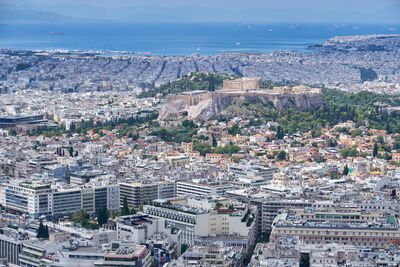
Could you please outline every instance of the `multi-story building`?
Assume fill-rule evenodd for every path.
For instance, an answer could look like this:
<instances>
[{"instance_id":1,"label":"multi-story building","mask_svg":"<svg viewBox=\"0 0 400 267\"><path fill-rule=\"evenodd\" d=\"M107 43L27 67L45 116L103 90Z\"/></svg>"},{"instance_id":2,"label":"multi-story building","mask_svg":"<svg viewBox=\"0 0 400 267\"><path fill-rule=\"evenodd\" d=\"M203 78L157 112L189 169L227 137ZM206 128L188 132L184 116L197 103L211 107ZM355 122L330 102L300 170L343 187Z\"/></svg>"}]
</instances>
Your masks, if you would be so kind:
<instances>
[{"instance_id":1,"label":"multi-story building","mask_svg":"<svg viewBox=\"0 0 400 267\"><path fill-rule=\"evenodd\" d=\"M197 220L197 216L196 212L189 209L184 210L174 209L166 207L151 205L144 205L143 209L143 213L150 215L152 217L161 218L165 219L168 225L178 228L181 232L181 243L190 245L194 244L194 226Z\"/></svg>"},{"instance_id":2,"label":"multi-story building","mask_svg":"<svg viewBox=\"0 0 400 267\"><path fill-rule=\"evenodd\" d=\"M46 266L46 264L48 264L52 262L51 260L46 259L47 251L46 246L40 242L33 240L31 241L27 241L23 242L22 247L22 249L19 255L20 266L27 267Z\"/></svg>"},{"instance_id":3,"label":"multi-story building","mask_svg":"<svg viewBox=\"0 0 400 267\"><path fill-rule=\"evenodd\" d=\"M175 182L161 181L163 182L145 183L119 183L120 191L120 204L122 208L124 198L126 197L128 202L129 207L132 207L136 209L141 205L145 203L145 202L149 202L156 199L174 197L175 195Z\"/></svg>"},{"instance_id":4,"label":"multi-story building","mask_svg":"<svg viewBox=\"0 0 400 267\"><path fill-rule=\"evenodd\" d=\"M200 196L206 197L212 195L222 195L227 191L233 189L233 185L225 183L226 184L199 183L189 182L180 181L176 183L176 188L177 196L191 196L195 197Z\"/></svg>"},{"instance_id":5,"label":"multi-story building","mask_svg":"<svg viewBox=\"0 0 400 267\"><path fill-rule=\"evenodd\" d=\"M358 211L317 210L292 210L291 212L278 215L272 224L271 239L277 239L283 235L287 235L298 236L303 243L308 244L326 244L334 242L345 245L366 246L370 246L374 248L388 248L392 242L398 242L400 239L400 231L397 218L393 215L380 212L366 213Z\"/></svg>"},{"instance_id":6,"label":"multi-story building","mask_svg":"<svg viewBox=\"0 0 400 267\"><path fill-rule=\"evenodd\" d=\"M232 165L229 165L228 171L232 173L234 175L239 178L252 177L261 177L268 180L273 179L274 175L278 170L276 167L267 167L256 165L230 164Z\"/></svg>"},{"instance_id":7,"label":"multi-story building","mask_svg":"<svg viewBox=\"0 0 400 267\"><path fill-rule=\"evenodd\" d=\"M15 236L3 234L0 234L0 258L6 258L8 263L13 263L11 264L19 265L19 254L21 251L22 245L22 241L20 240Z\"/></svg>"},{"instance_id":8,"label":"multi-story building","mask_svg":"<svg viewBox=\"0 0 400 267\"><path fill-rule=\"evenodd\" d=\"M211 243L217 241L226 241L235 236L235 239L241 241L234 243L242 245L245 250L254 242L255 234L255 215L248 209L238 211L234 211L229 209L223 208L216 210L211 210L207 211L203 210L190 208L185 206L168 204L169 202L157 201L150 205L143 206L143 212L153 217L164 218L168 224L181 230L181 237L182 243L191 245L195 243L195 237L202 238L202 244L207 243Z\"/></svg>"},{"instance_id":9,"label":"multi-story building","mask_svg":"<svg viewBox=\"0 0 400 267\"><path fill-rule=\"evenodd\" d=\"M62 216L68 214L78 211L83 210L89 213L94 213L104 206L111 212L115 212L119 210L120 201L119 192L119 185L114 184L99 186L89 186L69 188L68 189L52 187L49 183L35 182L21 182L15 181L9 183L3 184L0 191L1 197L0 196L1 203L5 208L22 213L26 213L33 217L38 217L42 215Z\"/></svg>"},{"instance_id":10,"label":"multi-story building","mask_svg":"<svg viewBox=\"0 0 400 267\"><path fill-rule=\"evenodd\" d=\"M167 157L166 158L167 162L174 167L184 166L184 165L188 164L190 160L188 156L169 156Z\"/></svg>"},{"instance_id":11,"label":"multi-story building","mask_svg":"<svg viewBox=\"0 0 400 267\"><path fill-rule=\"evenodd\" d=\"M40 215L48 215L52 213L52 194L54 190L52 189L50 184L43 184L28 182L19 182L15 181L7 184L4 184L1 193L3 195L2 200L2 205L8 209L14 210L19 212L28 213L36 217Z\"/></svg>"},{"instance_id":12,"label":"multi-story building","mask_svg":"<svg viewBox=\"0 0 400 267\"><path fill-rule=\"evenodd\" d=\"M111 250L107 252L104 256L104 260L100 261L95 261L94 264L96 266L106 266L110 267L115 266L131 266L146 267L150 267L152 263L151 251L144 245L139 245L134 242L120 241L115 241L111 243Z\"/></svg>"},{"instance_id":13,"label":"multi-story building","mask_svg":"<svg viewBox=\"0 0 400 267\"><path fill-rule=\"evenodd\" d=\"M180 231L175 231L175 228L167 226L165 219L155 217L151 217L148 215L138 214L133 215L123 216L117 218L116 223L117 238L120 240L127 240L134 241L140 243L144 243L151 238L155 234L163 235L169 243L175 242L180 246Z\"/></svg>"}]
</instances>

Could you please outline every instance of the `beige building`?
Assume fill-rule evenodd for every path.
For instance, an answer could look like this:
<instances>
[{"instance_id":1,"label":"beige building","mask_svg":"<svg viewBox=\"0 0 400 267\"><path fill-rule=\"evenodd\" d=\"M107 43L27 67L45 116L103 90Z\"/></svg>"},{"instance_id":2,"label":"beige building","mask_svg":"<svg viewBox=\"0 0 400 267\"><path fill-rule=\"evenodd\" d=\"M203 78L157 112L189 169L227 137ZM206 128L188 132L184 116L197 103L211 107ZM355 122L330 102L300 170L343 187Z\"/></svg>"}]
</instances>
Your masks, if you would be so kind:
<instances>
[{"instance_id":1,"label":"beige building","mask_svg":"<svg viewBox=\"0 0 400 267\"><path fill-rule=\"evenodd\" d=\"M184 152L185 155L188 156L193 152L193 142L189 142L189 143L182 142L182 148Z\"/></svg>"},{"instance_id":2,"label":"beige building","mask_svg":"<svg viewBox=\"0 0 400 267\"><path fill-rule=\"evenodd\" d=\"M188 156L170 156L166 157L167 162L174 167L184 166L189 163L190 160Z\"/></svg>"},{"instance_id":3,"label":"beige building","mask_svg":"<svg viewBox=\"0 0 400 267\"><path fill-rule=\"evenodd\" d=\"M260 80L259 78L255 78L243 77L244 78L240 78L233 80L224 80L223 83L223 89L226 90L242 90L259 89L260 87Z\"/></svg>"},{"instance_id":4,"label":"beige building","mask_svg":"<svg viewBox=\"0 0 400 267\"><path fill-rule=\"evenodd\" d=\"M293 210L289 213L283 213L277 216L272 225L271 240L277 240L283 235L298 236L304 244L322 244L337 243L345 245L364 246L370 246L373 248L388 248L391 243L400 240L400 232L397 218L393 215L385 214L377 212L369 213L364 213L360 211L321 211L305 212L301 210Z\"/></svg>"}]
</instances>

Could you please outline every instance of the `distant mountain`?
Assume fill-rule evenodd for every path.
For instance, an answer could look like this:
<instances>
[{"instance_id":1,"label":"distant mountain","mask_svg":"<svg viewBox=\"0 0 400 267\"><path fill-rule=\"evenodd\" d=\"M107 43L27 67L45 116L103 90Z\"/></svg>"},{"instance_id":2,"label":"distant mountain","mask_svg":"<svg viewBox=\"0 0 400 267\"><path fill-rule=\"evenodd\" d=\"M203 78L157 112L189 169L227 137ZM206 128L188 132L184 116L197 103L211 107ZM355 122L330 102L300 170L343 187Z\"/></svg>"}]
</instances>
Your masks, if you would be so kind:
<instances>
[{"instance_id":1,"label":"distant mountain","mask_svg":"<svg viewBox=\"0 0 400 267\"><path fill-rule=\"evenodd\" d=\"M20 10L8 10L2 13L0 21L2 23L11 23L15 22L32 23L40 23L61 22L65 22L73 20L72 18L66 17L53 12L42 11Z\"/></svg>"},{"instance_id":2,"label":"distant mountain","mask_svg":"<svg viewBox=\"0 0 400 267\"><path fill-rule=\"evenodd\" d=\"M133 1L129 6L101 7L88 4L83 1L82 4L71 4L59 3L55 1L50 4L41 5L25 0L16 1L6 0L0 0L0 23L12 21L30 21L45 22L87 20L106 21L149 22L246 22L250 23L269 22L305 22L316 23L320 22L359 23L400 23L400 17L398 13L400 7L399 3L369 12L335 10L329 11L323 11L305 8L283 8L279 9L274 6L265 8L265 4L260 8L254 8L254 5L246 8L245 4L241 9L234 6L208 5L204 3L198 3L196 7L194 3L175 5L156 5L154 1L150 1L149 4L137 4Z\"/></svg>"}]
</instances>

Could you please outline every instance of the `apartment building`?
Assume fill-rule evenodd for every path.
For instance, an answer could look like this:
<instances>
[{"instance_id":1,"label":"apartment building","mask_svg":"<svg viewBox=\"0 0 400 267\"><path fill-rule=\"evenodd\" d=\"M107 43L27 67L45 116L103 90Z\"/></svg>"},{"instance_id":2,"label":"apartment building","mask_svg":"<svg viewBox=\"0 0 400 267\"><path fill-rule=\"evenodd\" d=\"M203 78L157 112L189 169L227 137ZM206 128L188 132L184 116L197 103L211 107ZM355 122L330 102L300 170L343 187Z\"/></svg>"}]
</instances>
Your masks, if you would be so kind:
<instances>
[{"instance_id":1,"label":"apartment building","mask_svg":"<svg viewBox=\"0 0 400 267\"><path fill-rule=\"evenodd\" d=\"M148 202L161 198L169 198L175 196L175 183L171 181L158 181L160 182L148 183L119 183L120 191L120 206L122 207L125 196L128 202L129 207L132 207L136 209L141 205Z\"/></svg>"},{"instance_id":2,"label":"apartment building","mask_svg":"<svg viewBox=\"0 0 400 267\"><path fill-rule=\"evenodd\" d=\"M271 239L277 239L283 235L298 236L304 244L328 244L333 242L345 245L364 246L369 246L377 249L389 247L391 243L400 241L400 231L397 218L391 214L375 212L371 213L367 213L352 211L345 211L339 212L336 210L331 211L327 210L296 210L288 213L282 213L276 217L272 226Z\"/></svg>"},{"instance_id":3,"label":"apartment building","mask_svg":"<svg viewBox=\"0 0 400 267\"><path fill-rule=\"evenodd\" d=\"M204 237L201 243L208 243L218 241L225 241L230 240L229 237L235 236L235 240L241 240L235 244L242 244L245 249L254 242L255 234L255 215L248 209L237 211L233 211L229 209L210 210L208 211L190 208L186 206L168 204L167 202L157 201L150 205L145 205L142 212L153 217L161 218L165 219L168 225L171 225L181 230L181 239L183 244L194 245L196 237ZM211 236L218 240L204 240ZM243 244L242 240L246 240Z\"/></svg>"},{"instance_id":4,"label":"apartment building","mask_svg":"<svg viewBox=\"0 0 400 267\"><path fill-rule=\"evenodd\" d=\"M11 182L3 185L0 192L2 197L0 198L2 203L1 203L5 208L24 213L28 213L35 217L42 215L50 215L52 212L52 193L55 191L52 189L50 184L43 183L21 182L15 181Z\"/></svg>"},{"instance_id":5,"label":"apartment building","mask_svg":"<svg viewBox=\"0 0 400 267\"><path fill-rule=\"evenodd\" d=\"M73 213L77 211L83 210L89 213L94 213L105 205L110 212L115 212L119 210L119 185L90 186L67 188L61 188L53 187L48 183L33 180L32 182L25 182L14 181L2 185L0 192L0 196L1 204L7 209L27 214L36 218L42 215L62 216Z\"/></svg>"},{"instance_id":6,"label":"apartment building","mask_svg":"<svg viewBox=\"0 0 400 267\"><path fill-rule=\"evenodd\" d=\"M180 181L176 183L176 188L177 196L190 196L194 197L201 196L206 197L212 195L224 195L225 192L234 188L231 184L200 183L188 182Z\"/></svg>"}]
</instances>

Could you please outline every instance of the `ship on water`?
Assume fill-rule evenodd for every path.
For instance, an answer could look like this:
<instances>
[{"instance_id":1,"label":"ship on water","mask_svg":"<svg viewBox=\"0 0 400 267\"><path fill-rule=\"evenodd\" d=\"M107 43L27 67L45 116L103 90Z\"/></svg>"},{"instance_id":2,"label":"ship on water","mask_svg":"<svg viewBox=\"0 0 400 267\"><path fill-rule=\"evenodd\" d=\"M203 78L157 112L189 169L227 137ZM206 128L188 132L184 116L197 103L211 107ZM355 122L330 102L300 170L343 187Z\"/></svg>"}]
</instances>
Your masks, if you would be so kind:
<instances>
[{"instance_id":1,"label":"ship on water","mask_svg":"<svg viewBox=\"0 0 400 267\"><path fill-rule=\"evenodd\" d=\"M51 35L64 35L64 32L50 32Z\"/></svg>"}]
</instances>

